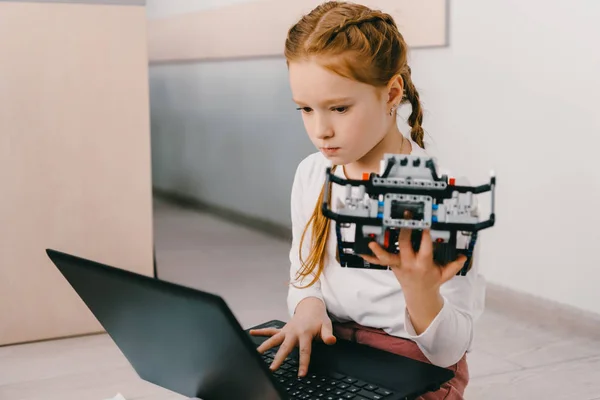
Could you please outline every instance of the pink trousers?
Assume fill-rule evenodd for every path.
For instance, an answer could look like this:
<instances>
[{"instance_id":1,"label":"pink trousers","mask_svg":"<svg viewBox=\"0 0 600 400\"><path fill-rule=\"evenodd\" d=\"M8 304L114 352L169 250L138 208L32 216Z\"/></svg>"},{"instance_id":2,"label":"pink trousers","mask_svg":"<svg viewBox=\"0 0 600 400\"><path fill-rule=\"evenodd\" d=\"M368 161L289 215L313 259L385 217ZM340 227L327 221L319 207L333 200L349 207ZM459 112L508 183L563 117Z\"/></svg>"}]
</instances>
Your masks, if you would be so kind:
<instances>
[{"instance_id":1,"label":"pink trousers","mask_svg":"<svg viewBox=\"0 0 600 400\"><path fill-rule=\"evenodd\" d=\"M389 335L380 329L370 328L354 323L333 323L334 335L340 339L349 340L400 355L423 362L430 363L419 348L413 341ZM469 374L467 362L466 353L459 362L448 368L455 373L455 377L441 386L439 390L422 395L418 400L463 400L465 389L469 381Z\"/></svg>"}]
</instances>

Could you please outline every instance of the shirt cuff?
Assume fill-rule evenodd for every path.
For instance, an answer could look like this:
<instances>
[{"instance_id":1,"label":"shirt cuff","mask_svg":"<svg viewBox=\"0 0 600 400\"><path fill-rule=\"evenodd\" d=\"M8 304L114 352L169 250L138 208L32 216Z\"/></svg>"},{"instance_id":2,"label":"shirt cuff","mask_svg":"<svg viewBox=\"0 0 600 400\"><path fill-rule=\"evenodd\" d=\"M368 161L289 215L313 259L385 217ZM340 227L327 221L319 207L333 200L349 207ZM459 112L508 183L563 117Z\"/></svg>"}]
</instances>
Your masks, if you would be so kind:
<instances>
[{"instance_id":1,"label":"shirt cuff","mask_svg":"<svg viewBox=\"0 0 600 400\"><path fill-rule=\"evenodd\" d=\"M290 285L287 300L289 316L293 317L298 304L303 300L309 297L314 297L319 299L325 304L322 294L319 288L312 286L305 288L297 288Z\"/></svg>"}]
</instances>

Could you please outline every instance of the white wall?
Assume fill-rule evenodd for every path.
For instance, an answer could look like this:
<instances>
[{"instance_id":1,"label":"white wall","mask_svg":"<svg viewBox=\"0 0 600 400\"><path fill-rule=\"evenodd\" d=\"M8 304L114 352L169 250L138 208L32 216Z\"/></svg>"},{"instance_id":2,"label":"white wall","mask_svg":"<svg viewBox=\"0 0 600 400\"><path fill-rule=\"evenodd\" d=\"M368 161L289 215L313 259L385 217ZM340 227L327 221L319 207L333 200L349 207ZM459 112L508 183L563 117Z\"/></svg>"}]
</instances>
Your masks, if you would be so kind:
<instances>
[{"instance_id":1,"label":"white wall","mask_svg":"<svg viewBox=\"0 0 600 400\"><path fill-rule=\"evenodd\" d=\"M600 217L592 207L600 202L600 174L595 166L600 130L600 51L596 50L600 32L600 3L593 0L562 1L456 0L451 2L450 48L420 49L411 52L412 76L421 93L426 111L424 126L435 142L446 167L469 174L474 182L486 182L490 168L498 173L497 226L482 234L482 261L488 281L600 314L600 295L595 285L600 281L600 263L595 251L595 228L600 225ZM181 192L253 215L288 225L290 179L298 160L312 150L291 102L285 67L280 59L153 66L150 71L154 178L156 186ZM229 173L227 156L238 156L237 173ZM148 0L149 11L162 9L165 0ZM267 146L277 148L277 152L266 151ZM274 167L266 167L266 161L274 162Z\"/></svg>"},{"instance_id":2,"label":"white wall","mask_svg":"<svg viewBox=\"0 0 600 400\"><path fill-rule=\"evenodd\" d=\"M210 9L226 5L231 5L253 1L255 0L147 0L147 14L149 19L160 18L197 11Z\"/></svg>"},{"instance_id":3,"label":"white wall","mask_svg":"<svg viewBox=\"0 0 600 400\"><path fill-rule=\"evenodd\" d=\"M600 259L596 250L600 217L595 208L600 202L600 173L598 169L598 150L600 146L600 52L597 47L600 36L600 2L591 0L563 1L532 0L470 1L452 1L450 48L431 51L413 51L412 59L413 76L423 95L427 112L424 124L436 140L442 155L451 167L463 169L475 178L485 179L489 168L495 169L498 177L497 226L482 234L485 249L481 258L489 281L556 301L600 313Z\"/></svg>"}]
</instances>

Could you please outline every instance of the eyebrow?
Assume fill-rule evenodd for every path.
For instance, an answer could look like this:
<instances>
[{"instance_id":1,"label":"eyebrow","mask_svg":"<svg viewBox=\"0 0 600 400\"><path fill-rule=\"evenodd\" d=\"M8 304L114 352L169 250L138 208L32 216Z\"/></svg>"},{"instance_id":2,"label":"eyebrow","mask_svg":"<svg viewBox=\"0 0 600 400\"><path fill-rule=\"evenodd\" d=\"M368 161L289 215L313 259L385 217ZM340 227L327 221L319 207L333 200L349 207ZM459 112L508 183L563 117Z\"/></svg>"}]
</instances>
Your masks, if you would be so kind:
<instances>
[{"instance_id":1,"label":"eyebrow","mask_svg":"<svg viewBox=\"0 0 600 400\"><path fill-rule=\"evenodd\" d=\"M323 101L321 105L324 106L332 104L340 103L344 103L349 101L352 99L349 97L339 97L341 98L328 99L330 100ZM306 104L302 102L295 99L292 99L295 103L300 104Z\"/></svg>"}]
</instances>

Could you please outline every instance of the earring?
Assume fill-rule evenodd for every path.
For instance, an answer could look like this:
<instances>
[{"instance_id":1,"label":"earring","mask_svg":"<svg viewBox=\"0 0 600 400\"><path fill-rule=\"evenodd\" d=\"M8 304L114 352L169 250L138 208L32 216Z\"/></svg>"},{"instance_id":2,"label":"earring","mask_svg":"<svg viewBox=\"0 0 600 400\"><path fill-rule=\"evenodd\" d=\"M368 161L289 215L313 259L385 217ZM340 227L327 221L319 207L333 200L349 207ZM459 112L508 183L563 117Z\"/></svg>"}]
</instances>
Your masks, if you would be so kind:
<instances>
[{"instance_id":1,"label":"earring","mask_svg":"<svg viewBox=\"0 0 600 400\"><path fill-rule=\"evenodd\" d=\"M393 105L390 110L390 111L389 115L392 116L393 116L394 109L398 106L397 105Z\"/></svg>"}]
</instances>

